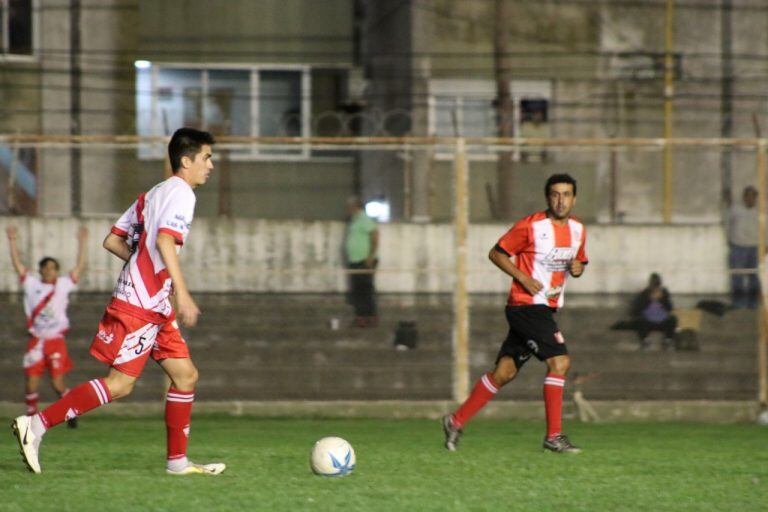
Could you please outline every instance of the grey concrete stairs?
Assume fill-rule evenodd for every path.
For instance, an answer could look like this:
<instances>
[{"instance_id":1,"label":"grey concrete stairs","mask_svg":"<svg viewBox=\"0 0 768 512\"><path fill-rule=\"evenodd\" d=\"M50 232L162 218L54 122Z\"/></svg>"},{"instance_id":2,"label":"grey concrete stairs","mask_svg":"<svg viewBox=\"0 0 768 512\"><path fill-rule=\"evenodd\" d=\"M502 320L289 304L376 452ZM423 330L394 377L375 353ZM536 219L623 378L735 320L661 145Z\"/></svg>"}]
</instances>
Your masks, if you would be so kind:
<instances>
[{"instance_id":1,"label":"grey concrete stairs","mask_svg":"<svg viewBox=\"0 0 768 512\"><path fill-rule=\"evenodd\" d=\"M380 295L381 324L375 329L350 328L351 312L341 295L198 294L197 298L203 312L198 327L184 331L201 376L196 397L201 400L295 400L451 399L452 321L450 295ZM757 393L756 322L754 312L738 310L719 317L704 315L698 352L638 351L634 333L609 330L611 324L625 316L619 301L594 301L591 305L580 301L556 315L572 356L572 371L600 374L582 387L587 398L600 400L687 400L691 399L751 400ZM0 294L0 401L19 401L23 395L23 378L20 363L26 341L20 296ZM69 311L73 326L67 340L76 368L67 379L71 385L105 373L105 368L88 354L88 347L108 298L103 294L74 294ZM498 346L506 335L502 296L472 296L471 323L471 372L473 381L493 365ZM500 392L499 399L539 400L545 366L534 359L526 365L517 379ZM151 361L129 400L137 401L158 399L163 393L163 374ZM416 350L395 351L392 344L397 323L406 319L417 322L420 342ZM339 330L329 328L330 318L340 318ZM43 389L43 399L53 398L49 390Z\"/></svg>"}]
</instances>

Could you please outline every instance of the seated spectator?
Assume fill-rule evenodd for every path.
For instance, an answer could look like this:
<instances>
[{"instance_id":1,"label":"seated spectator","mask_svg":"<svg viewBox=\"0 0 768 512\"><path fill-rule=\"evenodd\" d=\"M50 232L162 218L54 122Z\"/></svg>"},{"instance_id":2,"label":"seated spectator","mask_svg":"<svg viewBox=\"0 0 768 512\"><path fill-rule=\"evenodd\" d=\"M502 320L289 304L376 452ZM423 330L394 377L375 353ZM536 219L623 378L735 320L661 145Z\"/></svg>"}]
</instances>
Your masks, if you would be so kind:
<instances>
[{"instance_id":1,"label":"seated spectator","mask_svg":"<svg viewBox=\"0 0 768 512\"><path fill-rule=\"evenodd\" d=\"M676 316L672 314L673 307L669 291L663 286L660 274L652 273L649 278L649 284L632 302L632 312L640 340L640 348L646 350L650 348L651 342L649 336L652 331L660 331L664 334L663 349L668 350L674 348L674 339L678 321Z\"/></svg>"}]
</instances>

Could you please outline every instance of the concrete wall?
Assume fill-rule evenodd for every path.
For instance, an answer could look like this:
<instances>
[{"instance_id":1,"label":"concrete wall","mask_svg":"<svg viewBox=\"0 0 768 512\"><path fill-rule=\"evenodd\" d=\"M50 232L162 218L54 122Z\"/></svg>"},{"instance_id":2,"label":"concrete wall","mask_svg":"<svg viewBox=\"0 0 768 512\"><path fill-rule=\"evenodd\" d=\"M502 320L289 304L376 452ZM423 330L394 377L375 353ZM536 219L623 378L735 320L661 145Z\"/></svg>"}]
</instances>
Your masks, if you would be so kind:
<instances>
[{"instance_id":1,"label":"concrete wall","mask_svg":"<svg viewBox=\"0 0 768 512\"><path fill-rule=\"evenodd\" d=\"M140 7L139 30L139 49L142 59L170 62L233 63L290 63L307 64L321 63L334 64L350 62L352 50L352 0L324 0L320 1L292 0L227 0L226 7L214 5L209 0L189 0L181 2L176 0L139 0Z\"/></svg>"},{"instance_id":2,"label":"concrete wall","mask_svg":"<svg viewBox=\"0 0 768 512\"><path fill-rule=\"evenodd\" d=\"M345 290L345 276L341 269L344 224L339 222L312 222L209 218L195 220L189 242L182 252L182 261L191 288L196 291L317 292L336 292ZM727 292L726 245L720 225L672 226L596 226L588 226L588 251L591 262L583 278L569 280L570 293L629 293L643 288L650 272L660 272L672 293L714 294ZM383 292L450 292L453 281L453 228L446 224L395 224L381 225L381 268L377 276L377 288ZM76 247L74 236L80 221L70 218L47 219L2 217L0 221L0 230L14 222L20 229L20 249L26 262L35 262L46 255L58 256L65 270L74 264ZM487 253L508 227L496 224L474 224L469 231L469 291L506 293L510 282L487 261ZM82 290L110 291L121 263L99 247L111 224L112 218L81 221L90 228L89 267L81 285ZM6 249L0 252L0 291L18 290L18 282L12 269Z\"/></svg>"}]
</instances>

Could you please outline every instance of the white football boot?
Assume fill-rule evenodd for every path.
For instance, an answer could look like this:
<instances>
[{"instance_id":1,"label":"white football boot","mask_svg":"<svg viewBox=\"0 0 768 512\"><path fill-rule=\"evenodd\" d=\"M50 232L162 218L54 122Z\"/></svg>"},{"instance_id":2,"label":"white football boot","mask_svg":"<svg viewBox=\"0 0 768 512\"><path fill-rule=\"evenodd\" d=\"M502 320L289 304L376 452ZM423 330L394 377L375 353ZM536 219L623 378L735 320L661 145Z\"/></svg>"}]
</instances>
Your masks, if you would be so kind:
<instances>
[{"instance_id":1,"label":"white football boot","mask_svg":"<svg viewBox=\"0 0 768 512\"><path fill-rule=\"evenodd\" d=\"M219 475L226 469L226 465L223 463L198 464L190 462L183 470L177 471L173 471L169 469L166 470L168 474L175 475L189 475L196 474Z\"/></svg>"},{"instance_id":2,"label":"white football boot","mask_svg":"<svg viewBox=\"0 0 768 512\"><path fill-rule=\"evenodd\" d=\"M39 448L42 437L35 435L31 428L32 416L19 416L12 422L11 427L19 445L21 455L25 464L30 471L37 474L41 473L41 468L39 462Z\"/></svg>"}]
</instances>

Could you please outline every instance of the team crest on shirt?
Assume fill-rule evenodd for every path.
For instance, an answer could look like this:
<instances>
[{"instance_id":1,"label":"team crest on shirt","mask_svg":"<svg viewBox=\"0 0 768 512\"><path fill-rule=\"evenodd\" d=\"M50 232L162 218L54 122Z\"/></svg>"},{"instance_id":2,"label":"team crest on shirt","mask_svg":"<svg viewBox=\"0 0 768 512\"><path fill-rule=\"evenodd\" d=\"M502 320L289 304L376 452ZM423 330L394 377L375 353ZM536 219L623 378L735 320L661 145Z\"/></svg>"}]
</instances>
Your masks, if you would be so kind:
<instances>
[{"instance_id":1,"label":"team crest on shirt","mask_svg":"<svg viewBox=\"0 0 768 512\"><path fill-rule=\"evenodd\" d=\"M572 261L576 255L576 249L569 247L553 247L550 251L544 258L542 262L547 270L551 272L556 271L564 271L568 269Z\"/></svg>"},{"instance_id":2,"label":"team crest on shirt","mask_svg":"<svg viewBox=\"0 0 768 512\"><path fill-rule=\"evenodd\" d=\"M549 299L553 299L559 296L563 291L563 286L553 286L546 291L545 296Z\"/></svg>"}]
</instances>

